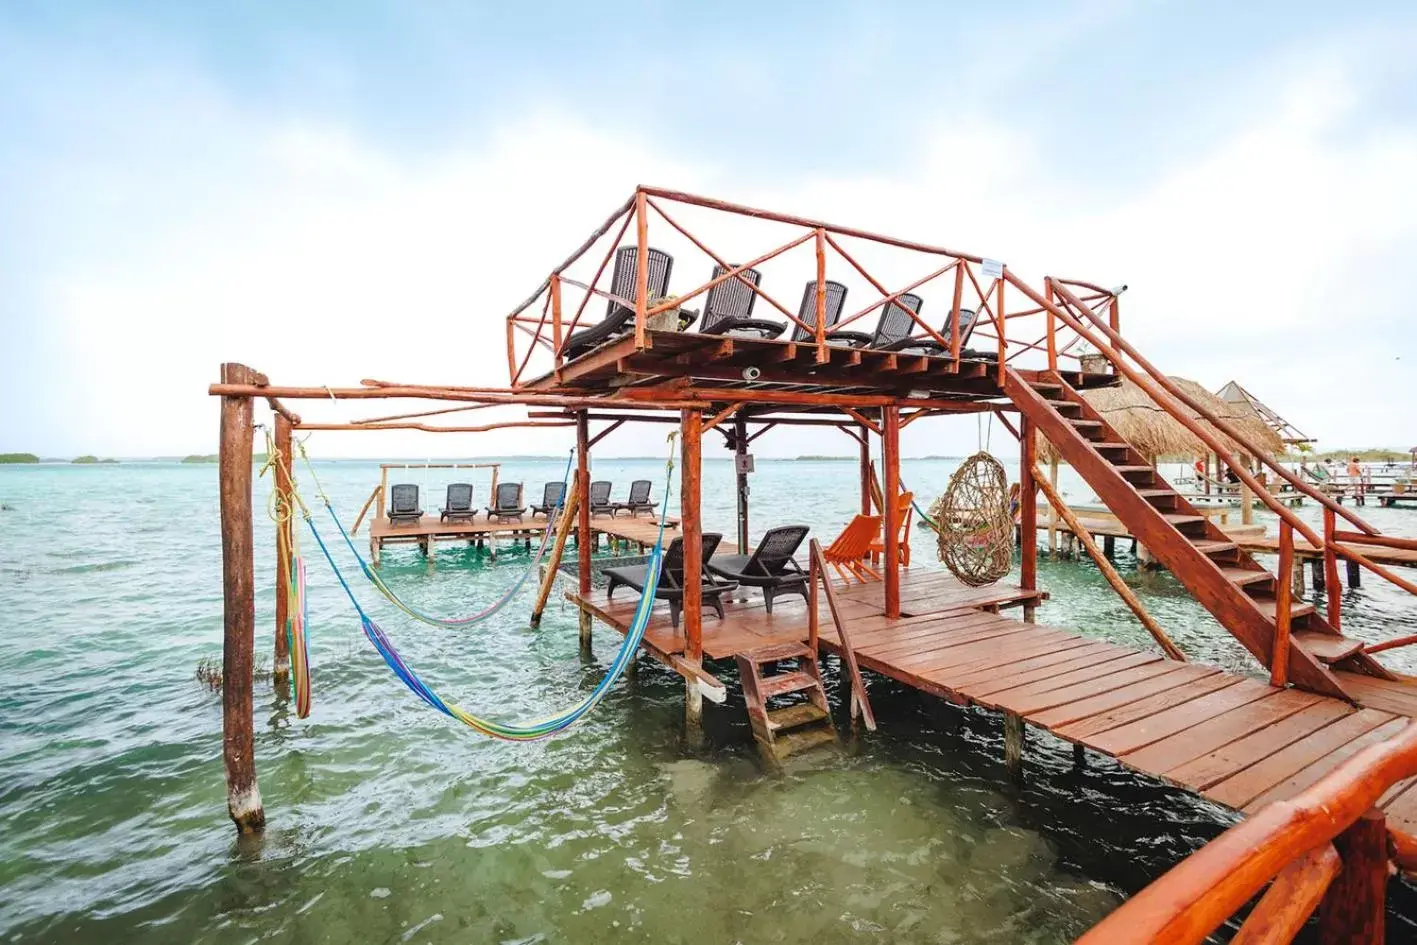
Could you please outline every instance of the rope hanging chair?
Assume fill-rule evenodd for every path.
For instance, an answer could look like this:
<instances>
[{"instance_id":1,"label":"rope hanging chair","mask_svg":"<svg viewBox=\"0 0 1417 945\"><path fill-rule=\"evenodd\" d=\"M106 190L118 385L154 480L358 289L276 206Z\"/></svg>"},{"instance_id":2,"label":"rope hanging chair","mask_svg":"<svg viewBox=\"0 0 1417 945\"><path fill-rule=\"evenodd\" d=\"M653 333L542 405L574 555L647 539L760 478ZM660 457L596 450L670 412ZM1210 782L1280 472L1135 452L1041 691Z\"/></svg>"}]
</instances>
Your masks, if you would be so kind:
<instances>
[{"instance_id":1,"label":"rope hanging chair","mask_svg":"<svg viewBox=\"0 0 1417 945\"><path fill-rule=\"evenodd\" d=\"M954 473L947 489L931 506L928 517L936 523L938 557L958 579L970 586L983 586L997 582L1010 571L1013 553L1013 525L1007 476L1001 464L989 453L981 451L968 458Z\"/></svg>"}]
</instances>

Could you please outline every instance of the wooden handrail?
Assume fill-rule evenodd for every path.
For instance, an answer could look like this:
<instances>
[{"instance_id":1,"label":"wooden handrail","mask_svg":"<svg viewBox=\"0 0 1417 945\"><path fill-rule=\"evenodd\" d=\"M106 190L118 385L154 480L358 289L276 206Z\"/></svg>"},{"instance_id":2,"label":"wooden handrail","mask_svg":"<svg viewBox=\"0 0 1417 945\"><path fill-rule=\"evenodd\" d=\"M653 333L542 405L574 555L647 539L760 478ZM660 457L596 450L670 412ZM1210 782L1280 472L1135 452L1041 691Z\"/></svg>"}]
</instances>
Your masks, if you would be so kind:
<instances>
[{"instance_id":1,"label":"wooden handrail","mask_svg":"<svg viewBox=\"0 0 1417 945\"><path fill-rule=\"evenodd\" d=\"M1056 292L1071 304L1078 305L1111 342L1140 366L1170 395L1200 415L1229 438L1296 488L1368 534L1380 534L1364 520L1307 483L1272 458L1230 423L1212 413L1168 378L1146 359L1107 322L1082 303L1064 286L1056 286ZM1268 489L1258 489L1251 485L1254 492L1268 494ZM1084 334L1079 323L1073 326L1080 334ZM1236 472L1244 478L1243 470L1237 468ZM1101 350L1099 343L1089 338L1097 347ZM1112 358L1114 365L1120 359Z\"/></svg>"},{"instance_id":2,"label":"wooden handrail","mask_svg":"<svg viewBox=\"0 0 1417 945\"><path fill-rule=\"evenodd\" d=\"M877 726L845 622L840 617L830 577L819 541L813 537L809 544L809 646L815 651L818 647L819 634L818 597L818 586L819 580L838 635L841 655L848 668L852 689L853 709L859 709L862 719L868 730L875 731Z\"/></svg>"},{"instance_id":3,"label":"wooden handrail","mask_svg":"<svg viewBox=\"0 0 1417 945\"><path fill-rule=\"evenodd\" d=\"M1074 534L1096 564L1109 584L1139 620L1170 659L1186 662L1186 657L1146 610L1133 591L1127 586L1111 563L1097 546L1091 535L1038 467L1032 466L1032 479ZM1030 553L1029 549L1024 549L1025 556Z\"/></svg>"},{"instance_id":4,"label":"wooden handrail","mask_svg":"<svg viewBox=\"0 0 1417 945\"><path fill-rule=\"evenodd\" d=\"M1129 900L1078 940L1079 945L1116 945L1146 942L1173 945L1197 945L1293 862L1319 851L1356 825L1395 783L1417 774L1417 723L1409 723L1400 733L1353 755L1308 789L1287 800L1272 803L1201 848ZM1381 928L1381 902L1376 916L1368 916ZM1369 939L1337 938L1333 941L1365 941Z\"/></svg>"},{"instance_id":5,"label":"wooden handrail","mask_svg":"<svg viewBox=\"0 0 1417 945\"><path fill-rule=\"evenodd\" d=\"M357 534L360 526L365 516L369 509L381 495L384 486L380 485L375 487L358 514L358 515L350 530L351 535Z\"/></svg>"}]
</instances>

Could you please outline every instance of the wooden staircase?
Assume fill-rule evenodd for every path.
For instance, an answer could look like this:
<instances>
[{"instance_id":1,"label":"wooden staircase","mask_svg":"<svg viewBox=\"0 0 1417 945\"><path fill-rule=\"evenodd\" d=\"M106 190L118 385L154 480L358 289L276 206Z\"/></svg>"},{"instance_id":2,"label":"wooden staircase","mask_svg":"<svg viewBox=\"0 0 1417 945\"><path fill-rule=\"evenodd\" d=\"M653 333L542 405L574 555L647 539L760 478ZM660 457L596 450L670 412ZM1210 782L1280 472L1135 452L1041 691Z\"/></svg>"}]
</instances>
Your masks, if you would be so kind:
<instances>
[{"instance_id":1,"label":"wooden staircase","mask_svg":"<svg viewBox=\"0 0 1417 945\"><path fill-rule=\"evenodd\" d=\"M819 745L837 742L837 733L832 721L815 649L806 643L785 643L766 646L735 654L751 725L761 751L770 759L777 760ZM768 706L770 700L793 697L800 694L806 698L774 708ZM783 667L784 663L796 663L795 668ZM765 669L782 670L764 674Z\"/></svg>"},{"instance_id":2,"label":"wooden staircase","mask_svg":"<svg viewBox=\"0 0 1417 945\"><path fill-rule=\"evenodd\" d=\"M1270 666L1275 636L1277 598L1276 578L1168 485L1154 467L1128 445L1058 372L1039 373L1037 381L1028 381L1014 369L1006 371L1005 393L1086 481L1131 533L1186 586L1201 604L1265 666ZM1294 598L1290 605L1289 679L1301 688L1354 701L1330 666L1387 678L1395 678L1362 650L1362 643L1339 635L1310 602Z\"/></svg>"}]
</instances>

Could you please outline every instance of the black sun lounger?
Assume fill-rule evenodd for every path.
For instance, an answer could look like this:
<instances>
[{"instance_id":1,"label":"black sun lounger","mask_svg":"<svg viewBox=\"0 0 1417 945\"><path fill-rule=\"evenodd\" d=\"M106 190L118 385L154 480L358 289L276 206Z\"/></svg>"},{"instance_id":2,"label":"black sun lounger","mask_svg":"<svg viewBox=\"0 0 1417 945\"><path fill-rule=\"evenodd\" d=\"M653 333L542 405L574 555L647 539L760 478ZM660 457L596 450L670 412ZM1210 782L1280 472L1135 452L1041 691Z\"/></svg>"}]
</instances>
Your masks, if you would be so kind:
<instances>
[{"instance_id":1,"label":"black sun lounger","mask_svg":"<svg viewBox=\"0 0 1417 945\"><path fill-rule=\"evenodd\" d=\"M423 513L419 505L419 487L415 484L394 484L390 488L388 516L391 524L397 526L403 524L415 524L420 520Z\"/></svg>"},{"instance_id":2,"label":"black sun lounger","mask_svg":"<svg viewBox=\"0 0 1417 945\"><path fill-rule=\"evenodd\" d=\"M589 487L589 510L591 515L602 514L609 514L613 516L615 509L615 504L610 501L610 495L613 484L609 481L592 481Z\"/></svg>"},{"instance_id":3,"label":"black sun lounger","mask_svg":"<svg viewBox=\"0 0 1417 945\"><path fill-rule=\"evenodd\" d=\"M572 334L564 344L564 353L567 360L574 359L607 341L632 329L635 315L638 263L638 251L636 246L623 246L616 251L609 293L624 301L610 300L606 317L601 322ZM666 296L673 261L671 255L650 247L648 251L648 294L651 299Z\"/></svg>"},{"instance_id":4,"label":"black sun lounger","mask_svg":"<svg viewBox=\"0 0 1417 945\"><path fill-rule=\"evenodd\" d=\"M653 511L654 503L649 499L653 483L649 480L634 480L631 484L627 501L612 504L612 516L622 510L630 512L633 517L641 511Z\"/></svg>"},{"instance_id":5,"label":"black sun lounger","mask_svg":"<svg viewBox=\"0 0 1417 945\"><path fill-rule=\"evenodd\" d=\"M832 328L841 317L847 290L843 284L828 280L824 283L826 296L824 325L827 333L831 333ZM814 279L806 283L797 318L805 325L815 329L817 314L817 284ZM815 341L815 332L800 325L796 325L791 340L795 342Z\"/></svg>"},{"instance_id":6,"label":"black sun lounger","mask_svg":"<svg viewBox=\"0 0 1417 945\"><path fill-rule=\"evenodd\" d=\"M966 345L977 323L976 311L962 308L959 312L960 359L993 361L997 361L997 353L970 350ZM949 347L929 337L909 337L882 347L882 350L918 353L935 356L949 355ZM940 336L949 342L952 330L951 319L947 318L940 331Z\"/></svg>"},{"instance_id":7,"label":"black sun lounger","mask_svg":"<svg viewBox=\"0 0 1417 945\"><path fill-rule=\"evenodd\" d=\"M473 485L465 483L453 483L448 485L446 491L445 506L441 511L440 522L472 522L476 515L476 511L473 505Z\"/></svg>"},{"instance_id":8,"label":"black sun lounger","mask_svg":"<svg viewBox=\"0 0 1417 945\"><path fill-rule=\"evenodd\" d=\"M494 505L486 510L489 518L501 521L514 520L521 520L527 510L522 503L523 485L519 482L505 482L498 485L496 490Z\"/></svg>"},{"instance_id":9,"label":"black sun lounger","mask_svg":"<svg viewBox=\"0 0 1417 945\"><path fill-rule=\"evenodd\" d=\"M921 296L905 293L885 307L872 334L847 330L833 331L826 336L829 343L861 348L884 349L909 337L915 325L912 313L918 314L923 304Z\"/></svg>"},{"instance_id":10,"label":"black sun lounger","mask_svg":"<svg viewBox=\"0 0 1417 945\"><path fill-rule=\"evenodd\" d=\"M710 571L714 574L742 585L762 588L767 613L772 612L774 598L783 594L796 594L806 598L808 593L808 576L793 557L810 530L806 525L791 525L772 528L766 532L751 555L721 555L706 564Z\"/></svg>"},{"instance_id":11,"label":"black sun lounger","mask_svg":"<svg viewBox=\"0 0 1417 945\"><path fill-rule=\"evenodd\" d=\"M662 557L659 581L656 591L656 599L669 601L672 627L678 628L685 584L683 536L673 539ZM725 616L721 596L737 588L737 583L715 578L706 568L701 568L702 605L713 609L720 619ZM647 565L605 569L608 579L607 600L619 586L627 586L643 591L647 578ZM723 537L716 533L702 533L702 560L707 563Z\"/></svg>"},{"instance_id":12,"label":"black sun lounger","mask_svg":"<svg viewBox=\"0 0 1417 945\"><path fill-rule=\"evenodd\" d=\"M542 514L549 517L559 504L564 501L566 488L564 482L549 482L544 485L543 497L540 503L531 505L531 512L533 517L537 514Z\"/></svg>"},{"instance_id":13,"label":"black sun lounger","mask_svg":"<svg viewBox=\"0 0 1417 945\"><path fill-rule=\"evenodd\" d=\"M782 322L751 318L757 294L741 280L746 280L755 288L761 283L761 273L754 269L745 269L738 277L727 279L710 289L705 304L699 331L705 334L732 334L776 338L788 327ZM730 269L715 265L712 278L717 279Z\"/></svg>"}]
</instances>

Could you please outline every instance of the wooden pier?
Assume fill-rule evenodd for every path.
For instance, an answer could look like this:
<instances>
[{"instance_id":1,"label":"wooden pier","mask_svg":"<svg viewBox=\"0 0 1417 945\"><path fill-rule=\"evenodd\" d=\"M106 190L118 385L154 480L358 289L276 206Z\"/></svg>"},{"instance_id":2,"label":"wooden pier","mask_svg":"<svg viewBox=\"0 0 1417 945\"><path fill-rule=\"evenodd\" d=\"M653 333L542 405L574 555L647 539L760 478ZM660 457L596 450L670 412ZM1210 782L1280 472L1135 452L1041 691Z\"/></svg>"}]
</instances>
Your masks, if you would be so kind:
<instances>
[{"instance_id":1,"label":"wooden pier","mask_svg":"<svg viewBox=\"0 0 1417 945\"><path fill-rule=\"evenodd\" d=\"M371 521L369 528L370 561L377 567L380 563L383 547L390 545L417 545L430 559L437 542L464 542L481 545L485 543L495 556L495 542L499 540L518 541L528 546L545 530L547 523L544 516L532 517L529 512L523 520L510 521L490 520L482 513L470 521L452 522L439 521L434 514L425 514L419 521L409 524L392 524L387 517ZM598 516L592 519L590 526L591 546L595 547L601 537L643 548L653 545L658 533L658 518L623 516ZM677 518L669 517L667 527L677 527ZM577 534L577 526L572 526L570 534Z\"/></svg>"},{"instance_id":2,"label":"wooden pier","mask_svg":"<svg viewBox=\"0 0 1417 945\"><path fill-rule=\"evenodd\" d=\"M835 585L859 666L937 697L1017 717L1068 742L1111 757L1127 767L1245 814L1298 794L1362 748L1393 735L1417 715L1417 688L1342 672L1362 696L1363 706L1315 693L1274 688L1262 680L1119 645L1074 632L1005 616L1001 611L1040 603L1045 595L1016 586L966 587L944 572L915 567L903 570L901 617L886 617L881 584ZM780 600L769 616L756 596L727 603L725 619L705 616L702 626L703 656L717 662L770 645L807 641L809 620L806 603ZM1398 845L1417 846L1417 779L1406 779L1388 791L1380 803ZM655 658L677 668L688 643L682 630L671 627L665 605L658 605L642 645ZM610 602L601 589L585 596L570 591L566 597L623 635L636 603L631 594ZM839 653L841 643L824 608L820 611L822 647Z\"/></svg>"}]
</instances>

